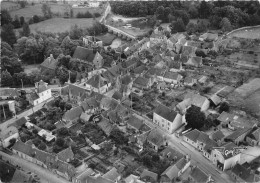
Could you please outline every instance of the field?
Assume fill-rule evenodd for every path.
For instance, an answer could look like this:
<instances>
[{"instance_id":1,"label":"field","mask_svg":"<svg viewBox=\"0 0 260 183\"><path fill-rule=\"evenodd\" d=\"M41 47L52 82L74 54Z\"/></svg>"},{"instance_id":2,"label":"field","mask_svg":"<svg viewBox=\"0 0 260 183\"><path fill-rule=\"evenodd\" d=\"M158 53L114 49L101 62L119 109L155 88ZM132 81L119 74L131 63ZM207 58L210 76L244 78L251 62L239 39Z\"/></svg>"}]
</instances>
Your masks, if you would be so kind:
<instances>
[{"instance_id":1,"label":"field","mask_svg":"<svg viewBox=\"0 0 260 183\"><path fill-rule=\"evenodd\" d=\"M229 36L234 37L242 38L253 39L260 39L260 25L259 27L251 28L242 30L234 31L233 33L229 34Z\"/></svg>"},{"instance_id":2,"label":"field","mask_svg":"<svg viewBox=\"0 0 260 183\"><path fill-rule=\"evenodd\" d=\"M75 19L56 18L52 18L35 24L31 24L30 27L32 33L35 33L36 31L47 32L57 33L62 32L68 31L70 30L72 26L77 25L82 28L87 28L91 26L92 26L93 20L92 18L85 18L79 19L73 18Z\"/></svg>"},{"instance_id":3,"label":"field","mask_svg":"<svg viewBox=\"0 0 260 183\"><path fill-rule=\"evenodd\" d=\"M13 19L14 18L16 14L19 18L21 16L25 17L26 20L28 20L34 15L38 15L43 16L42 9L41 11L42 4L36 4L33 6L30 5L25 8L16 10L10 11L10 13ZM51 8L51 11L55 14L59 14L59 16L63 16L65 12L68 12L69 10L69 5L59 4L49 4ZM102 12L102 8L73 8L73 12L74 16L75 17L79 12L84 13L87 11L88 11L93 14L97 12L101 14ZM4 5L7 6L7 5L8 4Z\"/></svg>"},{"instance_id":4,"label":"field","mask_svg":"<svg viewBox=\"0 0 260 183\"><path fill-rule=\"evenodd\" d=\"M1 5L1 10L6 9L7 10L11 10L20 8L20 5L16 3L10 2L2 2Z\"/></svg>"}]
</instances>

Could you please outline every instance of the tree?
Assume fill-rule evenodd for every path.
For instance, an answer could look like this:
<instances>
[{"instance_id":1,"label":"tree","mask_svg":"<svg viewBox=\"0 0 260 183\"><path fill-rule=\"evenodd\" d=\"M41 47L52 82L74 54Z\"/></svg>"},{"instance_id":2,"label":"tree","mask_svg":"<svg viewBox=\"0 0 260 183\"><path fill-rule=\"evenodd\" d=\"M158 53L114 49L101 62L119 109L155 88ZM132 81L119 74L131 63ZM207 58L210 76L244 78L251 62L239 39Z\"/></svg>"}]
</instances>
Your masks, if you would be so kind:
<instances>
[{"instance_id":1,"label":"tree","mask_svg":"<svg viewBox=\"0 0 260 183\"><path fill-rule=\"evenodd\" d=\"M18 60L18 58L14 57L3 56L1 59L2 61L2 70L7 70L12 76L14 73L18 73L23 71L22 65Z\"/></svg>"},{"instance_id":2,"label":"tree","mask_svg":"<svg viewBox=\"0 0 260 183\"><path fill-rule=\"evenodd\" d=\"M14 46L12 45L16 43L16 38L15 33L13 29L14 28L12 24L4 24L2 27L1 35L2 41L7 42L9 45Z\"/></svg>"},{"instance_id":3,"label":"tree","mask_svg":"<svg viewBox=\"0 0 260 183\"><path fill-rule=\"evenodd\" d=\"M198 11L200 18L208 18L210 15L212 11L212 5L208 2L202 1L199 6L198 9Z\"/></svg>"},{"instance_id":4,"label":"tree","mask_svg":"<svg viewBox=\"0 0 260 183\"><path fill-rule=\"evenodd\" d=\"M55 144L59 146L60 147L64 147L65 143L65 140L62 138L58 137L55 142Z\"/></svg>"},{"instance_id":5,"label":"tree","mask_svg":"<svg viewBox=\"0 0 260 183\"><path fill-rule=\"evenodd\" d=\"M67 103L65 105L65 109L68 110L70 110L72 107L72 105Z\"/></svg>"},{"instance_id":6,"label":"tree","mask_svg":"<svg viewBox=\"0 0 260 183\"><path fill-rule=\"evenodd\" d=\"M11 138L9 141L10 145L11 145L15 144L16 140L15 138Z\"/></svg>"},{"instance_id":7,"label":"tree","mask_svg":"<svg viewBox=\"0 0 260 183\"><path fill-rule=\"evenodd\" d=\"M25 7L27 4L27 2L25 1L18 1L18 3L19 3L21 8L25 8Z\"/></svg>"},{"instance_id":8,"label":"tree","mask_svg":"<svg viewBox=\"0 0 260 183\"><path fill-rule=\"evenodd\" d=\"M42 4L42 9L41 7L44 17L48 19L52 17L52 14L50 6L46 4Z\"/></svg>"},{"instance_id":9,"label":"tree","mask_svg":"<svg viewBox=\"0 0 260 183\"><path fill-rule=\"evenodd\" d=\"M8 24L12 23L12 18L8 11L5 9L3 10L1 10L1 26L5 26L3 25Z\"/></svg>"},{"instance_id":10,"label":"tree","mask_svg":"<svg viewBox=\"0 0 260 183\"><path fill-rule=\"evenodd\" d=\"M40 22L40 20L39 16L35 15L33 17L33 22L36 23Z\"/></svg>"},{"instance_id":11,"label":"tree","mask_svg":"<svg viewBox=\"0 0 260 183\"><path fill-rule=\"evenodd\" d=\"M23 16L20 17L20 23L22 27L24 23L25 21L25 20Z\"/></svg>"},{"instance_id":12,"label":"tree","mask_svg":"<svg viewBox=\"0 0 260 183\"><path fill-rule=\"evenodd\" d=\"M30 29L29 25L25 22L23 25L22 33L21 37L22 36L28 37L30 34Z\"/></svg>"},{"instance_id":13,"label":"tree","mask_svg":"<svg viewBox=\"0 0 260 183\"><path fill-rule=\"evenodd\" d=\"M70 32L70 38L73 39L78 39L83 36L83 28L82 30L79 26L75 24L75 25L71 27Z\"/></svg>"},{"instance_id":14,"label":"tree","mask_svg":"<svg viewBox=\"0 0 260 183\"><path fill-rule=\"evenodd\" d=\"M72 55L74 52L76 48L79 44L78 43L71 40L69 36L66 36L62 41L60 47L62 48L64 55Z\"/></svg>"},{"instance_id":15,"label":"tree","mask_svg":"<svg viewBox=\"0 0 260 183\"><path fill-rule=\"evenodd\" d=\"M195 129L199 129L203 127L206 120L205 114L204 113L200 111L200 108L192 105L191 107L187 109L187 112L185 117L187 122L187 127L190 128Z\"/></svg>"},{"instance_id":16,"label":"tree","mask_svg":"<svg viewBox=\"0 0 260 183\"><path fill-rule=\"evenodd\" d=\"M207 30L207 26L204 20L200 20L198 23L198 32L205 32Z\"/></svg>"},{"instance_id":17,"label":"tree","mask_svg":"<svg viewBox=\"0 0 260 183\"><path fill-rule=\"evenodd\" d=\"M16 14L15 19L12 23L12 25L13 25L15 29L22 27L21 26L18 16Z\"/></svg>"},{"instance_id":18,"label":"tree","mask_svg":"<svg viewBox=\"0 0 260 183\"><path fill-rule=\"evenodd\" d=\"M220 28L221 26L222 31L227 32L231 31L232 30L232 26L228 18L224 17L220 23Z\"/></svg>"},{"instance_id":19,"label":"tree","mask_svg":"<svg viewBox=\"0 0 260 183\"><path fill-rule=\"evenodd\" d=\"M6 70L7 71L2 71L1 76L1 85L2 87L7 86L12 86L13 82L13 79L10 73Z\"/></svg>"},{"instance_id":20,"label":"tree","mask_svg":"<svg viewBox=\"0 0 260 183\"><path fill-rule=\"evenodd\" d=\"M41 144L41 140L38 138L36 138L32 140L32 143L37 147Z\"/></svg>"},{"instance_id":21,"label":"tree","mask_svg":"<svg viewBox=\"0 0 260 183\"><path fill-rule=\"evenodd\" d=\"M118 129L113 129L110 134L110 138L118 145L123 145L128 143L128 138L124 136L123 132Z\"/></svg>"},{"instance_id":22,"label":"tree","mask_svg":"<svg viewBox=\"0 0 260 183\"><path fill-rule=\"evenodd\" d=\"M199 49L198 48L195 52L196 56L205 58L206 56L206 55L203 50Z\"/></svg>"},{"instance_id":23,"label":"tree","mask_svg":"<svg viewBox=\"0 0 260 183\"><path fill-rule=\"evenodd\" d=\"M143 164L148 167L152 167L152 162L150 156L146 155L142 158L142 160Z\"/></svg>"},{"instance_id":24,"label":"tree","mask_svg":"<svg viewBox=\"0 0 260 183\"><path fill-rule=\"evenodd\" d=\"M60 107L62 111L66 108L65 107L66 102L62 101L59 103L59 107Z\"/></svg>"},{"instance_id":25,"label":"tree","mask_svg":"<svg viewBox=\"0 0 260 183\"><path fill-rule=\"evenodd\" d=\"M189 23L189 17L188 13L184 10L179 10L175 11L175 16L178 18L176 19L181 18L185 26Z\"/></svg>"},{"instance_id":26,"label":"tree","mask_svg":"<svg viewBox=\"0 0 260 183\"><path fill-rule=\"evenodd\" d=\"M69 135L69 130L65 127L63 127L59 129L57 133L59 137L60 136L64 136L62 137L67 136Z\"/></svg>"},{"instance_id":27,"label":"tree","mask_svg":"<svg viewBox=\"0 0 260 183\"><path fill-rule=\"evenodd\" d=\"M38 146L37 148L41 150L46 150L47 147L45 143L41 142Z\"/></svg>"},{"instance_id":28,"label":"tree","mask_svg":"<svg viewBox=\"0 0 260 183\"><path fill-rule=\"evenodd\" d=\"M192 19L197 18L198 18L199 13L198 15L198 9L194 6L190 6L189 10L188 11L189 14Z\"/></svg>"},{"instance_id":29,"label":"tree","mask_svg":"<svg viewBox=\"0 0 260 183\"><path fill-rule=\"evenodd\" d=\"M182 19L180 18L178 18L177 21L172 23L171 25L171 29L172 33L180 32L184 32L185 30L185 26Z\"/></svg>"},{"instance_id":30,"label":"tree","mask_svg":"<svg viewBox=\"0 0 260 183\"><path fill-rule=\"evenodd\" d=\"M193 33L197 32L198 28L197 24L193 23L194 22L189 22L186 27L186 29L188 34L195 34Z\"/></svg>"},{"instance_id":31,"label":"tree","mask_svg":"<svg viewBox=\"0 0 260 183\"><path fill-rule=\"evenodd\" d=\"M222 102L220 105L219 109L219 113L222 113L223 111L228 112L229 110L229 104L226 102Z\"/></svg>"}]
</instances>

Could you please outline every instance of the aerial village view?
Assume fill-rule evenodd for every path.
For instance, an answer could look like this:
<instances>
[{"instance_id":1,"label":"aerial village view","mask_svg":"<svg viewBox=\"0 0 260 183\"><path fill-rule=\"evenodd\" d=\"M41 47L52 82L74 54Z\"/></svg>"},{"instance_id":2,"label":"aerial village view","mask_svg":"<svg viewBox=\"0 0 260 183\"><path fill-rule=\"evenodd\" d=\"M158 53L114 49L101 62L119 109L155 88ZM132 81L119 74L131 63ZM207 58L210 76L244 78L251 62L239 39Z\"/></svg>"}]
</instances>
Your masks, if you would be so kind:
<instances>
[{"instance_id":1,"label":"aerial village view","mask_svg":"<svg viewBox=\"0 0 260 183\"><path fill-rule=\"evenodd\" d=\"M1 49L0 128L0 183L7 183L234 183L260 183L260 1L103 1L73 0L9 0L1 2Z\"/></svg>"}]
</instances>

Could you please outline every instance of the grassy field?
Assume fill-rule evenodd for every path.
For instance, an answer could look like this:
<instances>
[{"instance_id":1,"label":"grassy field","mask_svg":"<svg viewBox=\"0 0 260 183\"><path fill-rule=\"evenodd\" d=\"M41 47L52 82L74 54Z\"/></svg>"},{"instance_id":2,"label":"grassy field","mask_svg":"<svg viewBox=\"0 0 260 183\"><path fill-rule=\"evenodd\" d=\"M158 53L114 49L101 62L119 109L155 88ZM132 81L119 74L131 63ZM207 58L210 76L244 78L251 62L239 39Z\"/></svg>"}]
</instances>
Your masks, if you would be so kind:
<instances>
[{"instance_id":1,"label":"grassy field","mask_svg":"<svg viewBox=\"0 0 260 183\"><path fill-rule=\"evenodd\" d=\"M228 35L231 37L246 38L249 39L260 39L260 27L256 27L258 28L254 28L242 30L235 31L232 33Z\"/></svg>"},{"instance_id":2,"label":"grassy field","mask_svg":"<svg viewBox=\"0 0 260 183\"><path fill-rule=\"evenodd\" d=\"M19 4L12 2L2 2L1 5L1 9L5 9L9 10L18 8L21 6Z\"/></svg>"},{"instance_id":3,"label":"grassy field","mask_svg":"<svg viewBox=\"0 0 260 183\"><path fill-rule=\"evenodd\" d=\"M68 31L70 30L72 26L77 25L82 28L87 28L91 26L92 26L93 20L92 18L87 18L79 19L73 18L75 19L56 18L52 18L35 24L31 24L30 27L32 33L35 33L36 31L47 32L57 33L62 32Z\"/></svg>"},{"instance_id":4,"label":"grassy field","mask_svg":"<svg viewBox=\"0 0 260 183\"><path fill-rule=\"evenodd\" d=\"M38 15L43 16L42 9L41 11L42 4L36 4L33 6L30 5L25 8L20 9L11 11L10 12L11 16L14 18L16 14L19 18L21 16L25 17L26 20L28 20L34 15ZM51 10L54 14L58 14L61 16L63 16L65 12L67 12L69 9L68 5L60 4L49 4L51 8ZM93 14L97 12L101 14L103 10L101 9L103 8L73 8L74 18L79 12L84 13L87 11L88 11ZM7 6L7 5L8 4L4 5Z\"/></svg>"}]
</instances>

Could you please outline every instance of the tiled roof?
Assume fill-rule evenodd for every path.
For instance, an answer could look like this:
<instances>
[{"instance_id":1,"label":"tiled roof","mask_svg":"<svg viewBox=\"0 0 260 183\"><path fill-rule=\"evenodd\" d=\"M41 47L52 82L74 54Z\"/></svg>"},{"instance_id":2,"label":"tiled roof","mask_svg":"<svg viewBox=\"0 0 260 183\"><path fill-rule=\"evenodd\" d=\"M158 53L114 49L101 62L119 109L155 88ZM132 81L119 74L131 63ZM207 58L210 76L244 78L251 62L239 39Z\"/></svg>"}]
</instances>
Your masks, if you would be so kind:
<instances>
[{"instance_id":1,"label":"tiled roof","mask_svg":"<svg viewBox=\"0 0 260 183\"><path fill-rule=\"evenodd\" d=\"M111 132L115 127L115 126L110 123L108 119L104 118L102 118L102 120L97 124L104 132L107 136L109 136Z\"/></svg>"},{"instance_id":2,"label":"tiled roof","mask_svg":"<svg viewBox=\"0 0 260 183\"><path fill-rule=\"evenodd\" d=\"M140 130L143 124L144 124L143 121L133 115L127 120L127 124L137 129L138 130Z\"/></svg>"},{"instance_id":3,"label":"tiled roof","mask_svg":"<svg viewBox=\"0 0 260 183\"><path fill-rule=\"evenodd\" d=\"M164 143L164 137L155 129L151 131L148 135L147 140L154 144L158 146L162 146Z\"/></svg>"},{"instance_id":4,"label":"tiled roof","mask_svg":"<svg viewBox=\"0 0 260 183\"><path fill-rule=\"evenodd\" d=\"M163 77L168 79L177 80L180 75L178 73L174 72L169 72L169 71L165 73Z\"/></svg>"},{"instance_id":5,"label":"tiled roof","mask_svg":"<svg viewBox=\"0 0 260 183\"><path fill-rule=\"evenodd\" d=\"M44 83L41 79L38 83L38 85L37 92L40 93L48 89L47 85L49 84L45 82Z\"/></svg>"},{"instance_id":6,"label":"tiled roof","mask_svg":"<svg viewBox=\"0 0 260 183\"><path fill-rule=\"evenodd\" d=\"M225 122L226 123L231 121L234 120L235 115L233 114L228 113L224 111L223 111L217 119L222 122Z\"/></svg>"},{"instance_id":7,"label":"tiled roof","mask_svg":"<svg viewBox=\"0 0 260 183\"><path fill-rule=\"evenodd\" d=\"M63 116L63 120L70 121L72 121L78 118L80 118L80 116L83 112L83 110L81 106L79 106L74 108L73 108L66 112Z\"/></svg>"},{"instance_id":8,"label":"tiled roof","mask_svg":"<svg viewBox=\"0 0 260 183\"><path fill-rule=\"evenodd\" d=\"M10 125L9 127L4 130L1 130L0 135L0 140L3 140L7 138L16 133L18 133L18 129L14 126Z\"/></svg>"},{"instance_id":9,"label":"tiled roof","mask_svg":"<svg viewBox=\"0 0 260 183\"><path fill-rule=\"evenodd\" d=\"M11 181L12 183L27 182L32 182L30 181L32 178L31 176L33 175L28 174L24 171L17 169L16 169L13 176Z\"/></svg>"},{"instance_id":10,"label":"tiled roof","mask_svg":"<svg viewBox=\"0 0 260 183\"><path fill-rule=\"evenodd\" d=\"M74 58L75 58L89 62L93 62L94 59L96 54L92 51L94 50L90 50L90 49L79 46L77 46L74 52L73 57Z\"/></svg>"},{"instance_id":11,"label":"tiled roof","mask_svg":"<svg viewBox=\"0 0 260 183\"><path fill-rule=\"evenodd\" d=\"M186 62L186 65L191 65L196 67L200 67L198 66L202 65L202 57L199 57L195 56L193 57L189 57L191 58L187 61L189 62Z\"/></svg>"},{"instance_id":12,"label":"tiled roof","mask_svg":"<svg viewBox=\"0 0 260 183\"><path fill-rule=\"evenodd\" d=\"M127 75L123 76L121 80L122 84L127 85L131 83L132 79L130 75Z\"/></svg>"},{"instance_id":13,"label":"tiled roof","mask_svg":"<svg viewBox=\"0 0 260 183\"><path fill-rule=\"evenodd\" d=\"M30 95L30 99L33 101L39 99L39 95L35 92L33 92L28 95Z\"/></svg>"},{"instance_id":14,"label":"tiled roof","mask_svg":"<svg viewBox=\"0 0 260 183\"><path fill-rule=\"evenodd\" d=\"M159 76L163 76L165 71L164 69L156 68L152 67L154 68L150 68L146 73L146 75L151 76L155 76L153 75Z\"/></svg>"},{"instance_id":15,"label":"tiled roof","mask_svg":"<svg viewBox=\"0 0 260 183\"><path fill-rule=\"evenodd\" d=\"M219 130L215 132L212 134L212 139L216 141L220 140L226 136Z\"/></svg>"},{"instance_id":16,"label":"tiled roof","mask_svg":"<svg viewBox=\"0 0 260 183\"><path fill-rule=\"evenodd\" d=\"M112 74L112 76L115 76L113 77L120 75L122 68L122 64L120 63L112 67L108 68L108 70L106 70Z\"/></svg>"},{"instance_id":17,"label":"tiled roof","mask_svg":"<svg viewBox=\"0 0 260 183\"><path fill-rule=\"evenodd\" d=\"M148 69L145 65L142 65L134 69L134 73L136 74L140 74L144 72Z\"/></svg>"},{"instance_id":18,"label":"tiled roof","mask_svg":"<svg viewBox=\"0 0 260 183\"><path fill-rule=\"evenodd\" d=\"M195 129L191 131L186 133L185 135L184 133L184 136L193 141L196 142L200 134L200 130L199 132L197 129Z\"/></svg>"},{"instance_id":19,"label":"tiled roof","mask_svg":"<svg viewBox=\"0 0 260 183\"><path fill-rule=\"evenodd\" d=\"M204 103L207 99L207 98L198 94L193 94L191 100L191 104L200 108L202 107Z\"/></svg>"},{"instance_id":20,"label":"tiled roof","mask_svg":"<svg viewBox=\"0 0 260 183\"><path fill-rule=\"evenodd\" d=\"M74 153L72 151L71 147L69 147L65 149L58 153L57 155L59 159L66 162L68 159L73 159L74 157Z\"/></svg>"},{"instance_id":21,"label":"tiled roof","mask_svg":"<svg viewBox=\"0 0 260 183\"><path fill-rule=\"evenodd\" d=\"M117 177L120 177L120 174L118 173L116 168L114 166L112 169L103 175L103 178L105 178L114 182L115 181L119 178Z\"/></svg>"},{"instance_id":22,"label":"tiled roof","mask_svg":"<svg viewBox=\"0 0 260 183\"><path fill-rule=\"evenodd\" d=\"M86 100L86 101L81 103L82 108L83 106L84 111L88 111L87 110L99 107L99 104L94 97L92 97Z\"/></svg>"},{"instance_id":23,"label":"tiled roof","mask_svg":"<svg viewBox=\"0 0 260 183\"><path fill-rule=\"evenodd\" d=\"M252 129L250 128L244 128L242 129L238 129L234 132L226 137L224 138L226 139L235 140L240 137L240 136L245 134L246 133L250 133L248 132Z\"/></svg>"},{"instance_id":24,"label":"tiled roof","mask_svg":"<svg viewBox=\"0 0 260 183\"><path fill-rule=\"evenodd\" d=\"M156 113L158 115L171 122L173 122L178 113L163 105L159 105L155 110L154 113Z\"/></svg>"},{"instance_id":25,"label":"tiled roof","mask_svg":"<svg viewBox=\"0 0 260 183\"><path fill-rule=\"evenodd\" d=\"M190 175L194 180L196 182L202 183L206 183L208 179L208 175L198 167L197 166L193 168L190 174Z\"/></svg>"},{"instance_id":26,"label":"tiled roof","mask_svg":"<svg viewBox=\"0 0 260 183\"><path fill-rule=\"evenodd\" d=\"M146 87L149 85L149 79L143 77L139 77L134 80L134 84L140 85Z\"/></svg>"},{"instance_id":27,"label":"tiled roof","mask_svg":"<svg viewBox=\"0 0 260 183\"><path fill-rule=\"evenodd\" d=\"M158 175L156 173L149 171L145 169L140 176L141 180L146 180L150 182L149 180L155 181L156 182L158 178Z\"/></svg>"},{"instance_id":28,"label":"tiled roof","mask_svg":"<svg viewBox=\"0 0 260 183\"><path fill-rule=\"evenodd\" d=\"M99 75L96 75L92 77L85 83L89 85L90 85L95 88L103 87L105 85L109 83L110 82L106 80L106 79Z\"/></svg>"},{"instance_id":29,"label":"tiled roof","mask_svg":"<svg viewBox=\"0 0 260 183\"><path fill-rule=\"evenodd\" d=\"M86 182L89 183L114 183L114 182L105 178L101 176L89 176L86 178Z\"/></svg>"},{"instance_id":30,"label":"tiled roof","mask_svg":"<svg viewBox=\"0 0 260 183\"><path fill-rule=\"evenodd\" d=\"M185 51L188 55L193 54L195 53L196 47L190 46L183 46L182 49L182 53L185 53Z\"/></svg>"},{"instance_id":31,"label":"tiled roof","mask_svg":"<svg viewBox=\"0 0 260 183\"><path fill-rule=\"evenodd\" d=\"M48 69L55 70L58 64L58 60L57 60L52 57L49 57L43 61L40 65L40 66Z\"/></svg>"},{"instance_id":32,"label":"tiled roof","mask_svg":"<svg viewBox=\"0 0 260 183\"><path fill-rule=\"evenodd\" d=\"M220 104L221 102L221 98L214 94L214 96L213 94L210 98L212 102L216 105Z\"/></svg>"},{"instance_id":33,"label":"tiled roof","mask_svg":"<svg viewBox=\"0 0 260 183\"><path fill-rule=\"evenodd\" d=\"M112 95L112 99L113 98L117 100L121 100L123 98L123 94L118 91L117 91Z\"/></svg>"},{"instance_id":34,"label":"tiled roof","mask_svg":"<svg viewBox=\"0 0 260 183\"><path fill-rule=\"evenodd\" d=\"M18 129L19 128L24 125L27 121L25 117L23 117L15 121L14 127L15 125Z\"/></svg>"},{"instance_id":35,"label":"tiled roof","mask_svg":"<svg viewBox=\"0 0 260 183\"><path fill-rule=\"evenodd\" d=\"M233 167L235 168L232 168L231 172L235 174L235 175L239 177L246 182L257 182L257 180L255 180L255 174L253 171L252 173L249 167L249 169L243 166L244 165L237 164Z\"/></svg>"}]
</instances>

